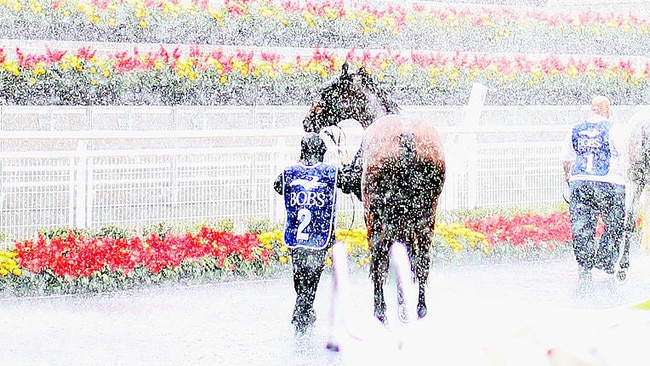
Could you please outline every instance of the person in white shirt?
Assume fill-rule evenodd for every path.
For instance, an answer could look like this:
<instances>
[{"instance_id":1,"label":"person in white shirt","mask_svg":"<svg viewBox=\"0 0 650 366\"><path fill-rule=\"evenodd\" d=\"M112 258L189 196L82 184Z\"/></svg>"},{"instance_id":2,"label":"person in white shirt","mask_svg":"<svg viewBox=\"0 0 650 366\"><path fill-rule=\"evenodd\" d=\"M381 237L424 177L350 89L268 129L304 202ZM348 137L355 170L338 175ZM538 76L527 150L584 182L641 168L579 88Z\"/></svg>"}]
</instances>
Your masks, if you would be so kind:
<instances>
[{"instance_id":1,"label":"person in white shirt","mask_svg":"<svg viewBox=\"0 0 650 366\"><path fill-rule=\"evenodd\" d=\"M625 213L625 189L626 179L625 136L621 128L616 127L610 120L611 114L611 102L606 96L597 96L593 98L589 118L574 124L564 143L562 156L565 178L570 188L569 210L573 237L573 246L575 258L579 267L580 280L589 280L593 268L601 269L610 275L615 273L624 231ZM596 230L600 216L606 228L599 241L596 240Z\"/></svg>"}]
</instances>

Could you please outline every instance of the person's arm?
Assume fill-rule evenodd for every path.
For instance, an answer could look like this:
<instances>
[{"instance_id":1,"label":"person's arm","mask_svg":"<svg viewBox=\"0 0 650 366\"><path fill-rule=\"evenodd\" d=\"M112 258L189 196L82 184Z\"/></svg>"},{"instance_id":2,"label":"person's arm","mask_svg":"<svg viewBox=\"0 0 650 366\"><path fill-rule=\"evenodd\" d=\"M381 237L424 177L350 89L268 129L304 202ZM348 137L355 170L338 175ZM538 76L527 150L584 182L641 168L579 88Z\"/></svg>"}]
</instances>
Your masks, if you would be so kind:
<instances>
[{"instance_id":1,"label":"person's arm","mask_svg":"<svg viewBox=\"0 0 650 366\"><path fill-rule=\"evenodd\" d=\"M570 173L571 167L576 156L574 149L573 151L572 136L572 132L569 132L565 137L562 147L561 153L561 157L564 174L564 178L567 183L570 177Z\"/></svg>"},{"instance_id":2,"label":"person's arm","mask_svg":"<svg viewBox=\"0 0 650 366\"><path fill-rule=\"evenodd\" d=\"M283 173L281 173L276 179L274 182L273 186L275 191L279 194L283 194L284 183L283 180Z\"/></svg>"},{"instance_id":3,"label":"person's arm","mask_svg":"<svg viewBox=\"0 0 650 366\"><path fill-rule=\"evenodd\" d=\"M344 163L339 172L339 177L337 185L342 191L343 193L348 194L352 193L361 201L361 179L362 173L360 149L355 155L352 161L347 164Z\"/></svg>"}]
</instances>

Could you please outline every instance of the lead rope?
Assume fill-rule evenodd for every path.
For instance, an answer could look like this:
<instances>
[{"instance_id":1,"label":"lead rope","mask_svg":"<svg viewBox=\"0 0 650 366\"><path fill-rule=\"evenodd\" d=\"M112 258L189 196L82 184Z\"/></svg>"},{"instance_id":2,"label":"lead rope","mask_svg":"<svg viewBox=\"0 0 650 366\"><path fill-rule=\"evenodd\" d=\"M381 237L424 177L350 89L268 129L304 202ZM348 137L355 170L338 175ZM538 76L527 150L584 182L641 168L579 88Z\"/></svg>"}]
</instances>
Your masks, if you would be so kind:
<instances>
[{"instance_id":1,"label":"lead rope","mask_svg":"<svg viewBox=\"0 0 650 366\"><path fill-rule=\"evenodd\" d=\"M339 131L338 138L335 138L333 133L327 128L323 129L323 131L333 142L337 148L337 154L340 162L342 156L344 152L341 146L341 136L343 136L347 142L347 138L345 132L341 127L337 125L335 125L329 127L332 127L336 127ZM352 217L346 232L342 239L344 241L348 237L350 232L351 232L352 226L355 220L355 216L356 210L354 199L350 193L350 198L352 205Z\"/></svg>"}]
</instances>

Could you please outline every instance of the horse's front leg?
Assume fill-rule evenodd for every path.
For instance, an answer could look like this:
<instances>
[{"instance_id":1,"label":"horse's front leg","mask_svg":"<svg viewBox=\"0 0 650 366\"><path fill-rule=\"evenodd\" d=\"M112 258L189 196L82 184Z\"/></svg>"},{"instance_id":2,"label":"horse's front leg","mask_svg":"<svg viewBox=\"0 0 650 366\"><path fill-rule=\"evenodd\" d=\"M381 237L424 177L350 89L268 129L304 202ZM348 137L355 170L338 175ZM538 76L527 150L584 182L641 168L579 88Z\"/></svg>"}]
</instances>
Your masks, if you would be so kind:
<instances>
[{"instance_id":1,"label":"horse's front leg","mask_svg":"<svg viewBox=\"0 0 650 366\"><path fill-rule=\"evenodd\" d=\"M425 290L426 280L424 281L419 281L419 286L418 301L417 310L418 318L421 318L420 319L425 317L427 313L427 308L425 300Z\"/></svg>"},{"instance_id":2,"label":"horse's front leg","mask_svg":"<svg viewBox=\"0 0 650 366\"><path fill-rule=\"evenodd\" d=\"M386 319L386 305L383 290L383 282L374 282L374 316L385 325Z\"/></svg>"},{"instance_id":3,"label":"horse's front leg","mask_svg":"<svg viewBox=\"0 0 650 366\"><path fill-rule=\"evenodd\" d=\"M371 247L371 267L370 272L374 287L374 316L384 324L386 320L386 304L383 290L388 266L388 246L385 240L381 227L379 218L375 217L371 222L371 229L369 234Z\"/></svg>"}]
</instances>

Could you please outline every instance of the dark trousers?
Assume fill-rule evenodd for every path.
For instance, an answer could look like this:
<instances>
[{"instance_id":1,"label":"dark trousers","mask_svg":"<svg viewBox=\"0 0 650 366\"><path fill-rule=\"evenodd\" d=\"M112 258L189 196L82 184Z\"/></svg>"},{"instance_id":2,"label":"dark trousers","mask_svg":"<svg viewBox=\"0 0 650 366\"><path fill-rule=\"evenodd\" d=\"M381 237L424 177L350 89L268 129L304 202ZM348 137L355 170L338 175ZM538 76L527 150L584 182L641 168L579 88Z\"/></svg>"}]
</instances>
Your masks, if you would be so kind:
<instances>
[{"instance_id":1,"label":"dark trousers","mask_svg":"<svg viewBox=\"0 0 650 366\"><path fill-rule=\"evenodd\" d=\"M625 214L625 186L611 183L588 181L576 181L570 183L571 195L569 209L573 238L574 253L578 265L585 270L590 270L594 267L602 269L609 273L613 273L618 256L623 237ZM605 226L605 230L599 242L595 242L595 234L599 218L601 216Z\"/></svg>"},{"instance_id":2,"label":"dark trousers","mask_svg":"<svg viewBox=\"0 0 650 366\"><path fill-rule=\"evenodd\" d=\"M292 258L294 287L296 294L296 300L291 324L303 326L315 322L315 315L313 307L316 293L318 286L324 267L327 253L327 249L318 249L294 248L290 250Z\"/></svg>"}]
</instances>

